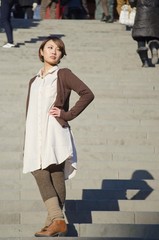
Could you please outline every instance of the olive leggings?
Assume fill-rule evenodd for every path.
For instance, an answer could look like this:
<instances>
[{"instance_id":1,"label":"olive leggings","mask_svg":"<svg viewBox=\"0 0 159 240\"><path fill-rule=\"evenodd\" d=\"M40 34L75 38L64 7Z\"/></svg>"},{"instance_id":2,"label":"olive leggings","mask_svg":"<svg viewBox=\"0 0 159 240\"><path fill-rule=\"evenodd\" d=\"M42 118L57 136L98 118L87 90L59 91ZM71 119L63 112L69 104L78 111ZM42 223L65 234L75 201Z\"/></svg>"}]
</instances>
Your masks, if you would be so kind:
<instances>
[{"instance_id":1,"label":"olive leggings","mask_svg":"<svg viewBox=\"0 0 159 240\"><path fill-rule=\"evenodd\" d=\"M64 168L65 162L62 162L64 163L58 165L54 164L51 165L45 169L40 169L33 172L32 173L35 178L41 194L42 198L44 202L49 199L54 197L58 197L61 209L64 204L65 199L66 195L66 191L64 175Z\"/></svg>"}]
</instances>

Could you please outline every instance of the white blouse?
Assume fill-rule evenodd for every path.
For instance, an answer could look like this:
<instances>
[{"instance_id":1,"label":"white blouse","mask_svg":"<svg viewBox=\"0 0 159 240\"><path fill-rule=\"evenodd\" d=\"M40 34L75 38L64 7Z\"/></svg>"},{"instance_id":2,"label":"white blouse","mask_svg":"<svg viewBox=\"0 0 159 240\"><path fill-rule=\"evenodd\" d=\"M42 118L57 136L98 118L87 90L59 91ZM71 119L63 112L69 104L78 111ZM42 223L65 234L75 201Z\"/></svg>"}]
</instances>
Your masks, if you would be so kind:
<instances>
[{"instance_id":1,"label":"white blouse","mask_svg":"<svg viewBox=\"0 0 159 240\"><path fill-rule=\"evenodd\" d=\"M49 111L55 101L57 93L57 78L58 66L52 67L44 78L42 76L42 69L40 70L31 86L29 104L26 122L26 129L24 150L23 169L23 173L31 172L38 169L44 169L52 164L60 164L65 161L65 179L71 178L75 175L77 168L77 159L73 136L71 130L68 128L63 128L53 116L49 115Z\"/></svg>"}]
</instances>

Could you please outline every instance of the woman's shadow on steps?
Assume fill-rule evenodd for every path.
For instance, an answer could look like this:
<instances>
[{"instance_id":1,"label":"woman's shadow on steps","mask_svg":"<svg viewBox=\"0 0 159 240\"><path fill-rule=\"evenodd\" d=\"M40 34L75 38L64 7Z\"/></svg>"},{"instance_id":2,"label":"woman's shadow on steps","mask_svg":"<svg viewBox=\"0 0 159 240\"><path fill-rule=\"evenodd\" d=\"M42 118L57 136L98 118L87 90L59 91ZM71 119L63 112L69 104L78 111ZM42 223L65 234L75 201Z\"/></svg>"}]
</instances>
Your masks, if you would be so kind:
<instances>
[{"instance_id":1,"label":"woman's shadow on steps","mask_svg":"<svg viewBox=\"0 0 159 240\"><path fill-rule=\"evenodd\" d=\"M92 223L92 211L120 211L119 200L144 200L153 192L153 188L149 186L146 180L150 180L154 179L152 175L146 170L136 170L132 175L130 179L103 179L101 185L101 189L83 189L82 196L82 200L67 200L65 206L65 213L69 223L68 227L69 229L68 236L78 236L76 228L74 224Z\"/></svg>"}]
</instances>

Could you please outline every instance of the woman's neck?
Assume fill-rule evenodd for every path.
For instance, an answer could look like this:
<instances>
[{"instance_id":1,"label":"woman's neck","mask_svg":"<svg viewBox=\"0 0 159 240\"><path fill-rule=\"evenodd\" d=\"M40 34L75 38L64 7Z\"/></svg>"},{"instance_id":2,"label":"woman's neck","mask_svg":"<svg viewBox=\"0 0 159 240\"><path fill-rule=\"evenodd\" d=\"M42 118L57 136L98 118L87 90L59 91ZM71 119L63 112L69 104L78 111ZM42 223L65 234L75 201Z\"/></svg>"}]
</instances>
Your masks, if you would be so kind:
<instances>
[{"instance_id":1,"label":"woman's neck","mask_svg":"<svg viewBox=\"0 0 159 240\"><path fill-rule=\"evenodd\" d=\"M53 66L51 65L44 65L43 69L42 70L42 76L45 76Z\"/></svg>"}]
</instances>

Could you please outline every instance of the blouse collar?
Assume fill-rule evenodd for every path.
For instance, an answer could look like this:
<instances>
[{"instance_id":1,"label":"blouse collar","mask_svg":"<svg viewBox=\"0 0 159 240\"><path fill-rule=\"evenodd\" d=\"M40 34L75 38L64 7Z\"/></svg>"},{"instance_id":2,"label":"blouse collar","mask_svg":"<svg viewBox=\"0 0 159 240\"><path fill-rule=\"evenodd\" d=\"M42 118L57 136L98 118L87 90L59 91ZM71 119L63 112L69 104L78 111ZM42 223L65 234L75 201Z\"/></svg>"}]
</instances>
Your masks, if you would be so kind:
<instances>
[{"instance_id":1,"label":"blouse collar","mask_svg":"<svg viewBox=\"0 0 159 240\"><path fill-rule=\"evenodd\" d=\"M54 66L51 68L49 70L45 76L49 74L51 74L57 70L59 68L57 64L56 66ZM42 78L43 76L43 70L45 69L41 68L37 74L37 76Z\"/></svg>"}]
</instances>

